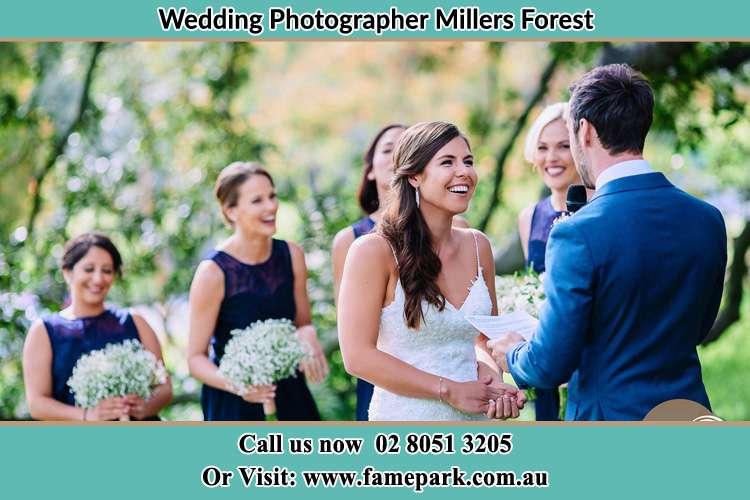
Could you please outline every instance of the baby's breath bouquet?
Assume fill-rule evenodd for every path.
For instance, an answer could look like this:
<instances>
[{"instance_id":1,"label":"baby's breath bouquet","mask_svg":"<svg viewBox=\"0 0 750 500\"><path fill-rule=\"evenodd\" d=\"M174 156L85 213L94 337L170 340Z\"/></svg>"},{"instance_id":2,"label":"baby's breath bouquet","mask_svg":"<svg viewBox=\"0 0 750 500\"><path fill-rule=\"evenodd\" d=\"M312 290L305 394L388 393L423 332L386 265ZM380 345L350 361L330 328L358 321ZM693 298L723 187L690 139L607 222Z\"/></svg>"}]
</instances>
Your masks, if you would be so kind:
<instances>
[{"instance_id":1,"label":"baby's breath bouquet","mask_svg":"<svg viewBox=\"0 0 750 500\"><path fill-rule=\"evenodd\" d=\"M128 339L121 343L112 343L99 350L83 355L77 362L67 383L74 394L76 404L84 408L93 408L102 400L112 397L123 397L130 394L134 394L144 399L149 399L153 388L165 382L167 375L164 367L151 352L144 349L138 340ZM127 416L120 420L130 420Z\"/></svg>"},{"instance_id":2,"label":"baby's breath bouquet","mask_svg":"<svg viewBox=\"0 0 750 500\"><path fill-rule=\"evenodd\" d=\"M296 368L306 355L305 349L296 335L296 329L289 319L271 319L256 322L245 328L231 331L232 337L228 342L219 367L219 373L240 395L244 395L249 386L273 384L285 378L296 375ZM267 416L275 413L275 404L270 402L263 405Z\"/></svg>"},{"instance_id":3,"label":"baby's breath bouquet","mask_svg":"<svg viewBox=\"0 0 750 500\"><path fill-rule=\"evenodd\" d=\"M545 299L545 294L543 286L543 274L537 274L531 271L521 274L516 274L512 276L500 276L496 277L495 284L498 308L499 314L505 314L520 311L524 311L538 320L541 306Z\"/></svg>"}]
</instances>

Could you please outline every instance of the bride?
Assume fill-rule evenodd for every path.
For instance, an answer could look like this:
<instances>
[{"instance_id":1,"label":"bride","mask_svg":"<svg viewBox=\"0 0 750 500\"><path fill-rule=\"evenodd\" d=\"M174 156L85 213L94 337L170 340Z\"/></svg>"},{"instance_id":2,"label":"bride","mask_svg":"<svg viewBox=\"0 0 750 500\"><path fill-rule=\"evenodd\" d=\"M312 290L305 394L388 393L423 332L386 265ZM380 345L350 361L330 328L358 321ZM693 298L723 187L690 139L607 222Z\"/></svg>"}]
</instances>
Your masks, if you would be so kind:
<instances>
[{"instance_id":1,"label":"bride","mask_svg":"<svg viewBox=\"0 0 750 500\"><path fill-rule=\"evenodd\" d=\"M523 392L501 382L496 372L486 364L477 362L475 346L483 347L487 339L473 328L463 316L475 314L497 314L494 286L494 266L490 245L485 236L476 231L452 227L453 216L466 211L478 180L468 141L454 125L441 122L415 124L404 132L394 153L395 170L391 200L378 232L356 239L347 255L339 297L338 322L340 346L347 372L375 384L375 389L369 411L370 420L438 420L453 421L482 419L486 416L505 418L516 417L525 400Z\"/></svg>"}]
</instances>

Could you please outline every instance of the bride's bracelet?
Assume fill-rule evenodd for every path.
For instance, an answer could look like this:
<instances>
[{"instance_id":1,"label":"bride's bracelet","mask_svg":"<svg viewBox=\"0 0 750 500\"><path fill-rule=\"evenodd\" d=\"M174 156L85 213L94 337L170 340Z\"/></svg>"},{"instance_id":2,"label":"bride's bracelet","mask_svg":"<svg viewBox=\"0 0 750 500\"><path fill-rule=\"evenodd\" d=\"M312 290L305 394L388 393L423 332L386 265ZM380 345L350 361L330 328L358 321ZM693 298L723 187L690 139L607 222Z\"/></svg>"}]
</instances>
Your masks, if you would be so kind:
<instances>
[{"instance_id":1,"label":"bride's bracelet","mask_svg":"<svg viewBox=\"0 0 750 500\"><path fill-rule=\"evenodd\" d=\"M443 382L443 378L441 377L439 377L439 400L444 403L442 393Z\"/></svg>"}]
</instances>

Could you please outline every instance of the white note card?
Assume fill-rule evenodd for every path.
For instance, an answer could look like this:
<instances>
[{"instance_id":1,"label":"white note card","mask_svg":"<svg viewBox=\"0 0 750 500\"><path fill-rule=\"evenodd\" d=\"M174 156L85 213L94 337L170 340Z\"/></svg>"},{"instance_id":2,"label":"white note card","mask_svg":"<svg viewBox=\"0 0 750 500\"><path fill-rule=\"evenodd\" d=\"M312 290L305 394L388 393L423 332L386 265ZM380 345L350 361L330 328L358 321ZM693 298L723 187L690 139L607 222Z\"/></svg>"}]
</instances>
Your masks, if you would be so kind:
<instances>
[{"instance_id":1,"label":"white note card","mask_svg":"<svg viewBox=\"0 0 750 500\"><path fill-rule=\"evenodd\" d=\"M512 313L497 316L477 315L470 315L465 317L472 325L491 339L497 338L508 332L514 331L520 334L527 340L532 338L539 321L524 311L517 311Z\"/></svg>"}]
</instances>

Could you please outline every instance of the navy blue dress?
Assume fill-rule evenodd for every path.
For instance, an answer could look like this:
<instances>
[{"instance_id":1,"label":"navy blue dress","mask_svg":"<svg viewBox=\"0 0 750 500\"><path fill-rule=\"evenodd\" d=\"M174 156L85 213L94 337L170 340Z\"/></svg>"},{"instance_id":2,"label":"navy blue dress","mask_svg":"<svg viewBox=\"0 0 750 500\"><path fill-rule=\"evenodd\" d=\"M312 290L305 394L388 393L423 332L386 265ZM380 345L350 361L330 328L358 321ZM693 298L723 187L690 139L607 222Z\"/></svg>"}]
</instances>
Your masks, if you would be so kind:
<instances>
[{"instance_id":1,"label":"navy blue dress","mask_svg":"<svg viewBox=\"0 0 750 500\"><path fill-rule=\"evenodd\" d=\"M551 202L551 197L546 197L536 204L532 217L528 246L528 255L526 263L527 268L531 268L537 273L545 272L545 259L547 242L554 220L564 213L554 209ZM560 401L558 389L543 389L535 388L536 400L535 404L537 421L554 421L559 420L559 411Z\"/></svg>"},{"instance_id":2,"label":"navy blue dress","mask_svg":"<svg viewBox=\"0 0 750 500\"><path fill-rule=\"evenodd\" d=\"M294 278L290 251L286 241L273 239L271 255L268 260L256 265L245 264L223 251L215 251L208 257L221 268L224 274L224 297L220 307L211 343L211 359L218 366L224 353L225 345L231 337L231 330L245 328L257 321L272 319L295 319L296 309L294 294ZM265 420L262 404L247 402L235 394L206 385L202 389L201 402L205 421L260 421ZM307 386L303 375L298 371L296 376L278 381L275 400L278 420L319 421L320 417L314 400Z\"/></svg>"},{"instance_id":3,"label":"navy blue dress","mask_svg":"<svg viewBox=\"0 0 750 500\"><path fill-rule=\"evenodd\" d=\"M356 417L358 421L368 421L368 411L373 393L374 386L365 380L357 379L356 394L357 398L356 405ZM355 239L371 232L375 226L375 222L367 215L351 225Z\"/></svg>"},{"instance_id":4,"label":"navy blue dress","mask_svg":"<svg viewBox=\"0 0 750 500\"><path fill-rule=\"evenodd\" d=\"M131 315L127 310L108 308L98 316L68 319L57 313L44 317L43 322L51 344L53 356L52 361L52 374L53 398L63 403L75 406L75 398L67 383L79 358L83 355L93 351L103 349L107 344L120 343L129 339L140 340L136 326ZM159 420L158 417L150 417L145 420Z\"/></svg>"}]
</instances>

